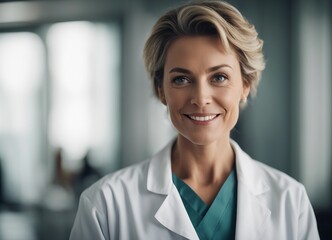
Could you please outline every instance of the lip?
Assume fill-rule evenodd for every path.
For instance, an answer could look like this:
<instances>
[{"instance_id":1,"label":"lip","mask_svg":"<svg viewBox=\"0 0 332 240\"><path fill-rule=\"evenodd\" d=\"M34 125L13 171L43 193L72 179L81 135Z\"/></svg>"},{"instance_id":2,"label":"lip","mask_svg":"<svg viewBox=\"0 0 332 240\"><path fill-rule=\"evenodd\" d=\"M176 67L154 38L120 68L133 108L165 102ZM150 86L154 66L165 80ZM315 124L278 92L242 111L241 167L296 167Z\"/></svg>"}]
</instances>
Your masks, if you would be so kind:
<instances>
[{"instance_id":1,"label":"lip","mask_svg":"<svg viewBox=\"0 0 332 240\"><path fill-rule=\"evenodd\" d=\"M194 113L190 114L184 114L190 121L197 125L205 125L209 124L213 121L220 116L220 114L212 113Z\"/></svg>"}]
</instances>

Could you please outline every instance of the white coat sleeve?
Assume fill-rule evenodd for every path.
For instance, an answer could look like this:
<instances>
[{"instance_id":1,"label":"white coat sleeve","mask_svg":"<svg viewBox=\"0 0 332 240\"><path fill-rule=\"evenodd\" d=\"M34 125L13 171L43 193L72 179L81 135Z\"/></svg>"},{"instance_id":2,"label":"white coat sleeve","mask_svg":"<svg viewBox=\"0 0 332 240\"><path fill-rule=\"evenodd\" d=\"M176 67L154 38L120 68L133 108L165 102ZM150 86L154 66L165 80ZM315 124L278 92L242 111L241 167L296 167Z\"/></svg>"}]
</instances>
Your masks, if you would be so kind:
<instances>
[{"instance_id":1,"label":"white coat sleeve","mask_svg":"<svg viewBox=\"0 0 332 240\"><path fill-rule=\"evenodd\" d=\"M108 240L107 232L104 225L106 222L105 217L103 213L97 209L97 207L92 205L89 199L83 194L82 194L73 227L72 228L69 240L92 240L90 239L98 240Z\"/></svg>"},{"instance_id":2,"label":"white coat sleeve","mask_svg":"<svg viewBox=\"0 0 332 240\"><path fill-rule=\"evenodd\" d=\"M300 206L299 204L300 209L298 234L299 240L318 240L320 239L318 231L317 224L314 212L312 207L305 189L303 185L302 188L300 202Z\"/></svg>"}]
</instances>

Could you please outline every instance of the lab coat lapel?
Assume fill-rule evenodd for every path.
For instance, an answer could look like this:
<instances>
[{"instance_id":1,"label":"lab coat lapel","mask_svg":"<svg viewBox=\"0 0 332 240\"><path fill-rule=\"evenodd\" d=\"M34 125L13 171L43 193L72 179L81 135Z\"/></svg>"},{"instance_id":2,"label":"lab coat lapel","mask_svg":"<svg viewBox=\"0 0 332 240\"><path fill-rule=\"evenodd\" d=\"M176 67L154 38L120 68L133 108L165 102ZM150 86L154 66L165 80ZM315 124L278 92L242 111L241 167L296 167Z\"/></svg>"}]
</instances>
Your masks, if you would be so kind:
<instances>
[{"instance_id":1,"label":"lab coat lapel","mask_svg":"<svg viewBox=\"0 0 332 240\"><path fill-rule=\"evenodd\" d=\"M155 217L164 227L177 234L188 239L192 239L197 240L199 239L184 206L181 198L176 188L173 184L172 180L171 159L170 160L172 144L175 141L171 141L164 149L151 160L148 171L147 180L147 189L155 194L166 195L166 197L157 211Z\"/></svg>"},{"instance_id":2,"label":"lab coat lapel","mask_svg":"<svg viewBox=\"0 0 332 240\"><path fill-rule=\"evenodd\" d=\"M192 224L180 197L176 188L174 186L171 191L167 196L165 200L155 215L155 218L164 226L170 230L188 239L193 239L197 240L199 239L195 230Z\"/></svg>"},{"instance_id":3,"label":"lab coat lapel","mask_svg":"<svg viewBox=\"0 0 332 240\"><path fill-rule=\"evenodd\" d=\"M265 224L271 213L270 210L261 204L258 196L253 194L248 190L246 185L240 182L238 184L238 197L236 231L236 239L238 240L243 239L254 240L262 239L262 235L265 229Z\"/></svg>"},{"instance_id":4,"label":"lab coat lapel","mask_svg":"<svg viewBox=\"0 0 332 240\"><path fill-rule=\"evenodd\" d=\"M236 226L236 239L249 239L247 240L256 239L262 239L266 224L263 224L270 218L271 212L264 204L267 192L270 190L269 187L262 177L262 174L256 171L255 167L252 163L253 160L245 153L244 153L236 143L232 141L232 145L236 156L236 164L238 183L237 219Z\"/></svg>"}]
</instances>

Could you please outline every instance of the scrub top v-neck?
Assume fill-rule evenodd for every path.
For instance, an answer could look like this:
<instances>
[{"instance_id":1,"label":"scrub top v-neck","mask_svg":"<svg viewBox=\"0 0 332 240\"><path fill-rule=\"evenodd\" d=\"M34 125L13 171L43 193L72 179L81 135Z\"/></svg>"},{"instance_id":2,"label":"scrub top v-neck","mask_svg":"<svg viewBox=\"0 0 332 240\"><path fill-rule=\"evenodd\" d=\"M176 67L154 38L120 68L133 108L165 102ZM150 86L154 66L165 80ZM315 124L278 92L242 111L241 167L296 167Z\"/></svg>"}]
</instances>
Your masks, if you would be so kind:
<instances>
[{"instance_id":1,"label":"scrub top v-neck","mask_svg":"<svg viewBox=\"0 0 332 240\"><path fill-rule=\"evenodd\" d=\"M212 239L235 239L236 219L237 197L237 181L236 170L234 168L220 189L217 195L210 206L206 205L206 203L184 182L173 173L173 181L179 192L187 212L196 231L199 238L203 240Z\"/></svg>"}]
</instances>

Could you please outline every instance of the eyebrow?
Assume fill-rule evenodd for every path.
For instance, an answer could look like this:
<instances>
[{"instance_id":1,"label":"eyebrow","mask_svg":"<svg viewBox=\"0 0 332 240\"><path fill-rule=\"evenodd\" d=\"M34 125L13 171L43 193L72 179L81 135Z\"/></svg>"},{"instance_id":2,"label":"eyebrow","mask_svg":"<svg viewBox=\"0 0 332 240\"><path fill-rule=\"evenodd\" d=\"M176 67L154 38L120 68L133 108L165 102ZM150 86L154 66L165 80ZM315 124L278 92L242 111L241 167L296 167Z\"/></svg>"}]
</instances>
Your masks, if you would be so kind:
<instances>
[{"instance_id":1,"label":"eyebrow","mask_svg":"<svg viewBox=\"0 0 332 240\"><path fill-rule=\"evenodd\" d=\"M178 73L191 74L191 71L187 69L178 67L174 67L176 68L172 68L169 72L169 73L178 72ZM230 65L226 64L223 64L219 65L208 68L207 72L212 72L217 70L221 68L225 68L225 67L233 69Z\"/></svg>"}]
</instances>

